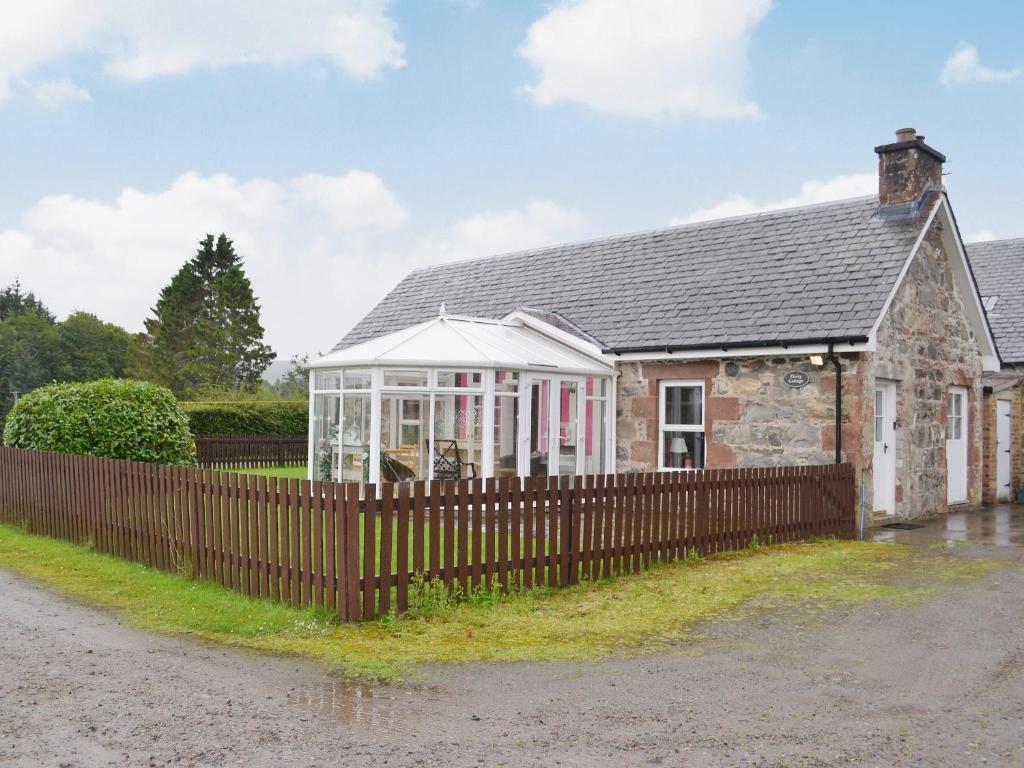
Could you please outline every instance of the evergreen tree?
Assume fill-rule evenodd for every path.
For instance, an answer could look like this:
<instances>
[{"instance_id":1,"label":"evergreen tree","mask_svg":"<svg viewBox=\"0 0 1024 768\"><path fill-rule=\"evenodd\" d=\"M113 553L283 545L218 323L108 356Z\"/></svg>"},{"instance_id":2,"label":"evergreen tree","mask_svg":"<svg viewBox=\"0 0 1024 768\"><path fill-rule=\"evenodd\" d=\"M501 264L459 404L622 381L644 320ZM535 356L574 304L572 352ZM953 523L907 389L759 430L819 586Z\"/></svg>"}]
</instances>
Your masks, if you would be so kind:
<instances>
[{"instance_id":1,"label":"evergreen tree","mask_svg":"<svg viewBox=\"0 0 1024 768\"><path fill-rule=\"evenodd\" d=\"M6 320L11 317L27 314L35 314L43 318L52 326L55 322L55 317L41 301L37 299L33 292L22 293L20 281L16 279L15 282L0 291L0 321Z\"/></svg>"},{"instance_id":2,"label":"evergreen tree","mask_svg":"<svg viewBox=\"0 0 1024 768\"><path fill-rule=\"evenodd\" d=\"M195 257L182 266L161 293L151 318L145 322L146 331L133 352L133 368L144 377L167 386L181 398L201 390L215 388L240 389L254 387L276 355L263 341L264 330L259 319L260 309L231 240L222 234L216 238L208 234L201 242Z\"/></svg>"}]
</instances>

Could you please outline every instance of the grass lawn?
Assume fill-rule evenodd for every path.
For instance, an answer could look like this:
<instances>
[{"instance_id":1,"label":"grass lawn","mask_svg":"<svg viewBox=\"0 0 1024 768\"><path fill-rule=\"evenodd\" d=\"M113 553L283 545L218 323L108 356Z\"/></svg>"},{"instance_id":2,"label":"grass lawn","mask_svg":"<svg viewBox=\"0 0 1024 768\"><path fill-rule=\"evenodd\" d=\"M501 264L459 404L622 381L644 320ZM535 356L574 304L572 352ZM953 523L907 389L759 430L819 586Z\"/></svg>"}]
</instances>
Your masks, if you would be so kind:
<instances>
[{"instance_id":1,"label":"grass lawn","mask_svg":"<svg viewBox=\"0 0 1024 768\"><path fill-rule=\"evenodd\" d=\"M782 605L815 611L837 604L858 604L874 599L915 600L932 593L944 582L981 575L1000 564L950 557L897 545L833 541L777 546L655 567L641 574L554 591L542 590L508 596L497 593L482 593L463 603L422 607L419 614L349 625L336 623L330 615L247 598L209 583L193 581L92 552L87 548L25 533L19 528L0 524L0 565L79 599L116 611L123 620L145 630L195 636L249 648L315 658L352 675L390 679L413 676L418 663L529 660L588 660L653 651L686 639L695 622Z\"/></svg>"},{"instance_id":2,"label":"grass lawn","mask_svg":"<svg viewBox=\"0 0 1024 768\"><path fill-rule=\"evenodd\" d=\"M266 467L234 467L228 468L224 471L235 472L242 474L272 477L278 477L298 479L307 479L307 467L303 466L268 466Z\"/></svg>"}]
</instances>

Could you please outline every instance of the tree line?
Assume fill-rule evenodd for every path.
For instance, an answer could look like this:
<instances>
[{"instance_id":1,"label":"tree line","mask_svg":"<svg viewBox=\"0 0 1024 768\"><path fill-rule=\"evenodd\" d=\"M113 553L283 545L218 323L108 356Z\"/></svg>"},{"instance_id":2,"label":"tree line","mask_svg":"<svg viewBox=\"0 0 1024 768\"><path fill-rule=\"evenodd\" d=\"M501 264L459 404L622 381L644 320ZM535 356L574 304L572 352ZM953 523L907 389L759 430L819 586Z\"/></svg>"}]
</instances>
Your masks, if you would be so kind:
<instances>
[{"instance_id":1,"label":"tree line","mask_svg":"<svg viewBox=\"0 0 1024 768\"><path fill-rule=\"evenodd\" d=\"M306 371L296 366L277 386L270 387L262 383L262 376L277 354L265 343L259 305L232 241L224 233L203 237L194 256L186 261L161 291L141 333L133 334L88 312L75 311L60 322L36 293L24 290L18 279L0 291L0 422L17 397L47 383L129 377L167 386L180 400L212 395L222 398L242 396L304 396Z\"/></svg>"}]
</instances>

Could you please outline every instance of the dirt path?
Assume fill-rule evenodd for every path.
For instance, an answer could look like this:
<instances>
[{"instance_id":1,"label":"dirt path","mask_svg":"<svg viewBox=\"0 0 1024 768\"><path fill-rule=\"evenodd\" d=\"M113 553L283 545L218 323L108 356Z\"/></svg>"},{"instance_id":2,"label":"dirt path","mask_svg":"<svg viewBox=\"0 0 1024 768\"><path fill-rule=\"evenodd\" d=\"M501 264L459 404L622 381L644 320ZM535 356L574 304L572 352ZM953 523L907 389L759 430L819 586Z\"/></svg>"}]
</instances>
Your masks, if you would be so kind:
<instances>
[{"instance_id":1,"label":"dirt path","mask_svg":"<svg viewBox=\"0 0 1024 768\"><path fill-rule=\"evenodd\" d=\"M809 622L804 613L722 622L703 628L706 636L671 654L591 665L474 665L427 670L429 685L418 689L348 686L313 664L250 654L140 632L120 625L110 615L65 600L0 571L0 766L190 765L205 766L450 766L641 766L648 765L723 766L1018 766L1024 764L1024 570L1016 566L974 583L954 586L929 602L904 607L877 603ZM1020 561L1024 549L1001 554Z\"/></svg>"}]
</instances>

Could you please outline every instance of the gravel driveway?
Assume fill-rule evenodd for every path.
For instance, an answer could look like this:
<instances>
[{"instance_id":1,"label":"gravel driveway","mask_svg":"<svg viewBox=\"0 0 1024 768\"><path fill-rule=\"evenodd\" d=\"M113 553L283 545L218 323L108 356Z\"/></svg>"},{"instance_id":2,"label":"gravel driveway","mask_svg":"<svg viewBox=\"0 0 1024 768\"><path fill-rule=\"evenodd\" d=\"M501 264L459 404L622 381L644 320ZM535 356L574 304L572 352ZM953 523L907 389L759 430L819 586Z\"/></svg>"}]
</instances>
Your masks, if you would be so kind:
<instances>
[{"instance_id":1,"label":"gravel driveway","mask_svg":"<svg viewBox=\"0 0 1024 768\"><path fill-rule=\"evenodd\" d=\"M993 551L1015 564L979 581L948 587L932 600L907 606L878 603L812 618L803 612L707 624L701 638L670 654L588 665L474 665L429 669L423 688L351 686L314 665L136 632L105 613L66 600L0 571L0 765L25 766L329 766L503 765L584 766L1024 766L1024 573L1021 548ZM958 547L942 556L966 557L976 553L971 547Z\"/></svg>"}]
</instances>

